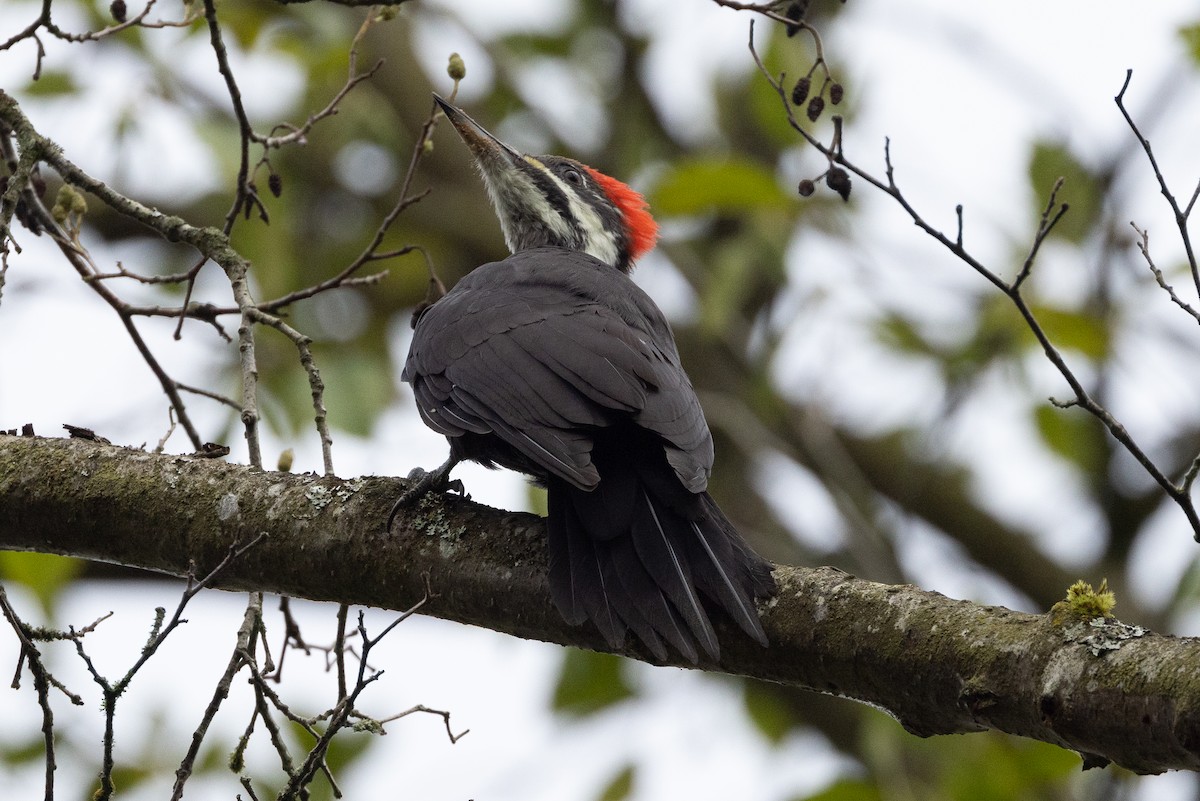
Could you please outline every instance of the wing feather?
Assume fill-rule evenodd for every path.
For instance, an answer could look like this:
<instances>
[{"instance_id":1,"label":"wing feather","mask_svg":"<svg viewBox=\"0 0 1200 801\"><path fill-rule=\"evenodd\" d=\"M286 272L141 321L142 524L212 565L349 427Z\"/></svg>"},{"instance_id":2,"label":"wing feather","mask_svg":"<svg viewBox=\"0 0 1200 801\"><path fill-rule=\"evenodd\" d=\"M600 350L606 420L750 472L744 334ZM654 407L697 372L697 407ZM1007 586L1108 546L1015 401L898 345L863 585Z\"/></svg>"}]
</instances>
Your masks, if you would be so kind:
<instances>
[{"instance_id":1,"label":"wing feather","mask_svg":"<svg viewBox=\"0 0 1200 801\"><path fill-rule=\"evenodd\" d=\"M556 249L535 249L476 269L421 316L402 377L413 384L421 414L430 427L450 437L492 433L537 465L581 488L593 488L599 479L589 460L589 430L627 419L663 438L671 466L691 491L704 490L712 461L711 438L696 396L679 362L670 331L660 311L629 278L584 254Z\"/></svg>"}]
</instances>

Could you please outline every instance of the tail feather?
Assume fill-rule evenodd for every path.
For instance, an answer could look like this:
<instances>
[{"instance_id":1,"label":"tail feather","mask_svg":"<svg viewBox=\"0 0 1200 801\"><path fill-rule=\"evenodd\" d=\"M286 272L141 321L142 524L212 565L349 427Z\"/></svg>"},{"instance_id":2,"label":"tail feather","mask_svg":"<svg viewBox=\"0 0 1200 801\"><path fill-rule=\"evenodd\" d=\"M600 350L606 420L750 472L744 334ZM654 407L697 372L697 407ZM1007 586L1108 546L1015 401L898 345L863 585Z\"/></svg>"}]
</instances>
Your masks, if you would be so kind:
<instances>
[{"instance_id":1,"label":"tail feather","mask_svg":"<svg viewBox=\"0 0 1200 801\"><path fill-rule=\"evenodd\" d=\"M566 622L571 625L581 625L588 618L583 607L571 568L571 553L573 521L568 519L576 513L563 492L548 494L548 561L549 587L553 603Z\"/></svg>"},{"instance_id":2,"label":"tail feather","mask_svg":"<svg viewBox=\"0 0 1200 801\"><path fill-rule=\"evenodd\" d=\"M599 580L599 561L595 557L595 546L585 534L577 512L569 497L563 492L550 492L548 498L548 531L549 585L553 602L566 622L571 625L580 625L592 616L594 610L603 606L604 582ZM595 622L611 645L614 641L623 642L623 636L609 636L608 631L614 628L601 622L609 615L601 615L601 620ZM601 597L584 600L589 595Z\"/></svg>"},{"instance_id":3,"label":"tail feather","mask_svg":"<svg viewBox=\"0 0 1200 801\"><path fill-rule=\"evenodd\" d=\"M654 583L626 538L612 543L604 543L603 548L609 552L603 569L611 585L621 588L611 596L614 607L633 632L659 660L665 660L668 654L663 638L694 661L696 653L676 614L655 589ZM643 609L634 600L643 598L655 599L651 605ZM660 622L661 636L653 621ZM668 626L661 626L663 620L670 622Z\"/></svg>"},{"instance_id":4,"label":"tail feather","mask_svg":"<svg viewBox=\"0 0 1200 801\"><path fill-rule=\"evenodd\" d=\"M696 592L690 561L687 557L686 543L679 535L679 522L669 509L657 509L651 496L642 487L637 500L637 512L628 537L654 583L654 594L669 602L687 624L698 643L714 660L719 659L719 647L714 630Z\"/></svg>"},{"instance_id":5,"label":"tail feather","mask_svg":"<svg viewBox=\"0 0 1200 801\"><path fill-rule=\"evenodd\" d=\"M612 647L619 648L630 630L656 658L666 659L665 642L694 664L701 649L715 662L721 652L708 610L719 609L758 643L768 644L753 601L776 591L770 564L752 551L706 493L692 494L680 485L663 458L661 465L622 464L615 474L611 465L598 464L602 478L598 490L589 492L553 478L546 483L549 492L550 586L553 601L566 621L575 625L590 619Z\"/></svg>"},{"instance_id":6,"label":"tail feather","mask_svg":"<svg viewBox=\"0 0 1200 801\"><path fill-rule=\"evenodd\" d=\"M700 547L708 561L697 560L697 583L704 592L719 603L739 626L762 645L767 647L768 641L757 614L751 595L743 581L735 581L727 567L734 569L740 566L732 558L732 551L727 540L720 540L713 528L693 521L691 525Z\"/></svg>"}]
</instances>

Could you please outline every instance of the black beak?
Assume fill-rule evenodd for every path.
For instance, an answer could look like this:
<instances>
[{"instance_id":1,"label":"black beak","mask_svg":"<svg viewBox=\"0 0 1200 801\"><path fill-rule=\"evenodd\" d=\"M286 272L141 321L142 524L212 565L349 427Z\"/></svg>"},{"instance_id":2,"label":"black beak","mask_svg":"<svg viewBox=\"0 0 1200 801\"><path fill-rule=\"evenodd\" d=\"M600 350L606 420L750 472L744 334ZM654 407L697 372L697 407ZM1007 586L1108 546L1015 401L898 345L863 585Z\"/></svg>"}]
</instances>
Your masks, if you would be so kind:
<instances>
[{"instance_id":1,"label":"black beak","mask_svg":"<svg viewBox=\"0 0 1200 801\"><path fill-rule=\"evenodd\" d=\"M483 167L505 164L510 166L523 160L522 155L514 149L501 141L476 122L463 111L434 93L433 98Z\"/></svg>"}]
</instances>

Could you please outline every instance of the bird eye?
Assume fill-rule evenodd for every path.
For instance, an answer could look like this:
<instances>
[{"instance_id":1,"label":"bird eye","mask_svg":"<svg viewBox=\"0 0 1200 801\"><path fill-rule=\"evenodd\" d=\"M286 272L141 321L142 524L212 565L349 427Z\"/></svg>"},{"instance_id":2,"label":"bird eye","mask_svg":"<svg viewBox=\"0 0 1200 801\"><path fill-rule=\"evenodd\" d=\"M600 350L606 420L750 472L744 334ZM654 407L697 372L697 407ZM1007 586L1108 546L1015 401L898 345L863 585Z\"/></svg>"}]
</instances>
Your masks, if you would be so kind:
<instances>
[{"instance_id":1,"label":"bird eye","mask_svg":"<svg viewBox=\"0 0 1200 801\"><path fill-rule=\"evenodd\" d=\"M583 185L583 180L582 176L578 171L573 168L567 168L563 174L563 178L569 183L576 185Z\"/></svg>"}]
</instances>

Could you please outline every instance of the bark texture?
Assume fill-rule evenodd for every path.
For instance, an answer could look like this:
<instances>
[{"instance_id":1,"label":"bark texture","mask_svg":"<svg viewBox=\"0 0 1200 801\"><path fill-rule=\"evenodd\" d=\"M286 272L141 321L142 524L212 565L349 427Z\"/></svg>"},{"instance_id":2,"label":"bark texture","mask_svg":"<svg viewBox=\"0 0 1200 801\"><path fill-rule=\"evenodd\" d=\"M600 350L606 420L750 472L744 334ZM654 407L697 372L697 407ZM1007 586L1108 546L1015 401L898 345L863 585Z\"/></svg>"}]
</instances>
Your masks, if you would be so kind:
<instances>
[{"instance_id":1,"label":"bark texture","mask_svg":"<svg viewBox=\"0 0 1200 801\"><path fill-rule=\"evenodd\" d=\"M337 478L255 471L209 459L164 455L76 440L0 436L0 548L72 555L177 575L203 573L224 558L230 546L266 532L267 538L223 571L215 586L396 609L406 609L431 589L426 613L527 638L608 651L596 630L564 624L551 605L547 587L544 521L532 515L498 511L454 496L425 497L388 535L381 524L404 482L389 478ZM1034 615L952 599L908 585L894 586L857 579L836 569L780 566L775 573L781 592L760 610L772 646L763 649L730 624L718 622L723 660L704 667L849 697L887 710L917 736L995 729L1057 744L1083 753L1086 767L1114 762L1141 773L1200 768L1200 640L1159 635L1112 620L1079 620L1068 614ZM651 662L632 642L621 653Z\"/></svg>"}]
</instances>

